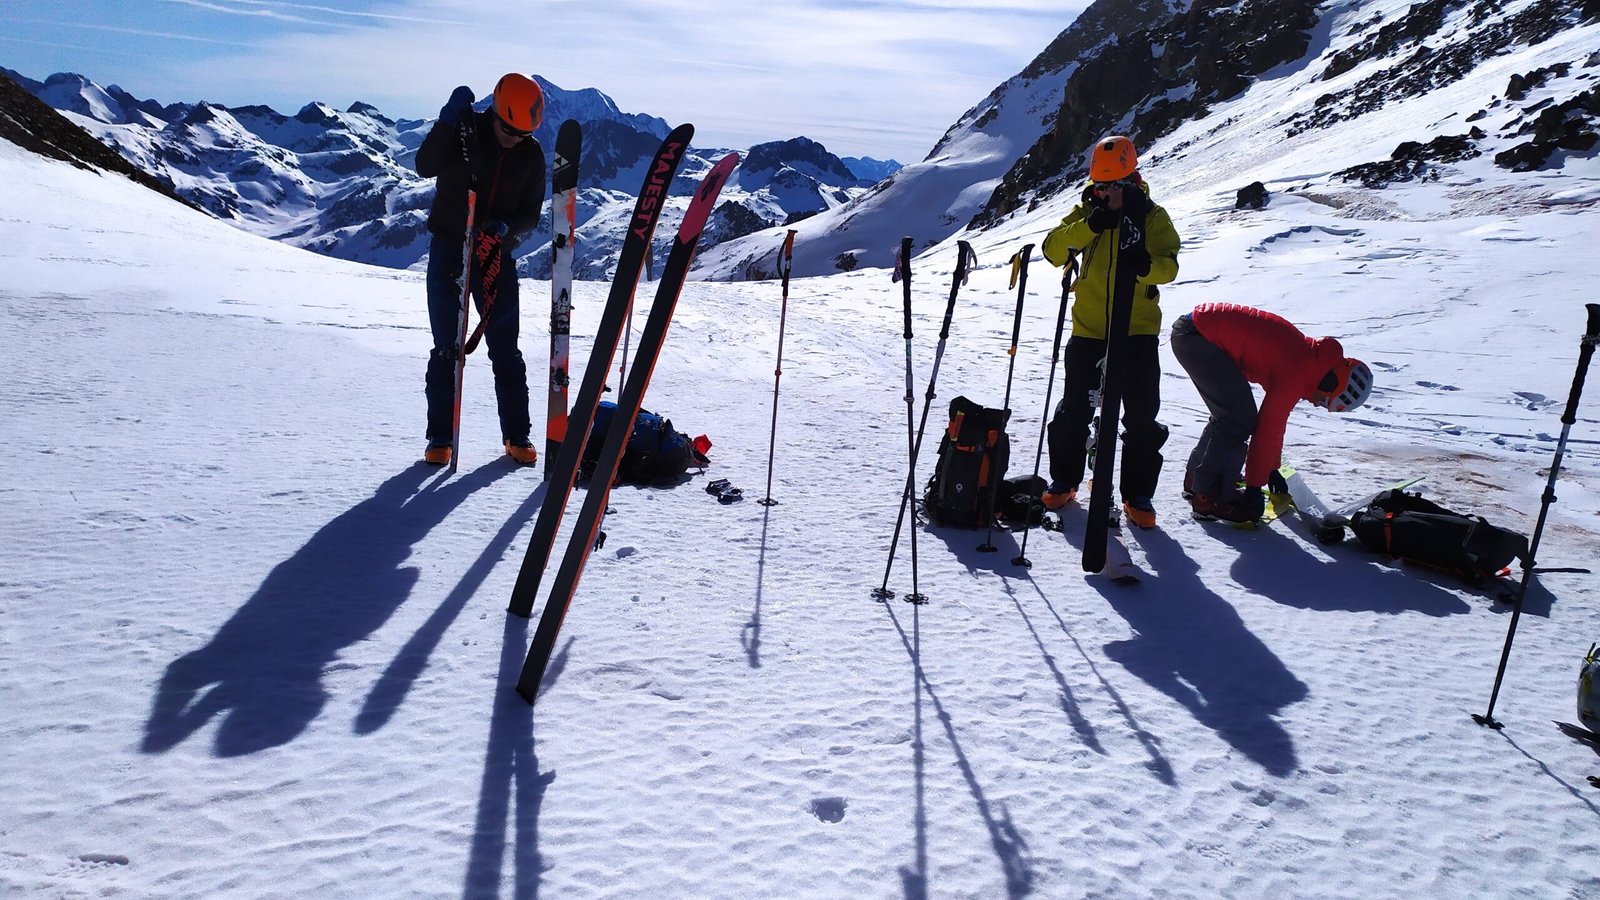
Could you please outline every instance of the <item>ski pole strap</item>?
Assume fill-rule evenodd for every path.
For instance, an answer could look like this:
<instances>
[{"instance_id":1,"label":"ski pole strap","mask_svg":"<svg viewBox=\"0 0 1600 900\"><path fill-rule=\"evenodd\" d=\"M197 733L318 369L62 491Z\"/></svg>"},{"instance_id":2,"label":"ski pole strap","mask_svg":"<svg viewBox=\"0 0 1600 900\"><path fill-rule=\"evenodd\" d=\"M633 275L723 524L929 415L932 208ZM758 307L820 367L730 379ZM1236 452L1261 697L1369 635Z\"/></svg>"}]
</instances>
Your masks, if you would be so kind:
<instances>
[{"instance_id":1,"label":"ski pole strap","mask_svg":"<svg viewBox=\"0 0 1600 900\"><path fill-rule=\"evenodd\" d=\"M779 259L779 273L783 282L783 286L787 288L792 268L793 247L796 234L796 230L790 229L787 233L780 250Z\"/></svg>"},{"instance_id":2,"label":"ski pole strap","mask_svg":"<svg viewBox=\"0 0 1600 900\"><path fill-rule=\"evenodd\" d=\"M1600 304L1592 303L1586 304L1587 314L1587 325L1586 332L1580 344L1579 358L1574 379L1566 408L1561 420L1564 424L1569 426L1575 423L1578 403L1583 389L1587 371L1596 346L1600 341Z\"/></svg>"}]
</instances>

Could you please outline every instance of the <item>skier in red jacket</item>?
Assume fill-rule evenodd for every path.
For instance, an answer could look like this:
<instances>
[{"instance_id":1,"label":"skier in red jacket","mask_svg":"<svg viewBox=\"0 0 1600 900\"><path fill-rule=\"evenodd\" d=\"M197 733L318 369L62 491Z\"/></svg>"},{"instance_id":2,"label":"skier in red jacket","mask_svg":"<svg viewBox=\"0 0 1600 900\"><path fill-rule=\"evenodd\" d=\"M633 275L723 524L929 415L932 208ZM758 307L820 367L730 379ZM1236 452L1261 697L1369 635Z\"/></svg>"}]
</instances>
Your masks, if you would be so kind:
<instances>
[{"instance_id":1,"label":"skier in red jacket","mask_svg":"<svg viewBox=\"0 0 1600 900\"><path fill-rule=\"evenodd\" d=\"M1332 337L1309 338L1284 318L1266 311L1229 303L1208 303L1177 319L1172 328L1171 348L1205 402L1211 415L1198 443L1188 459L1184 490L1197 518L1249 522L1260 518L1264 510L1264 485L1279 466L1286 424L1292 408L1301 399L1338 413L1359 407L1370 394L1374 382L1370 368L1360 360L1345 357L1341 343ZM1259 410L1249 384L1259 384L1265 391Z\"/></svg>"}]
</instances>

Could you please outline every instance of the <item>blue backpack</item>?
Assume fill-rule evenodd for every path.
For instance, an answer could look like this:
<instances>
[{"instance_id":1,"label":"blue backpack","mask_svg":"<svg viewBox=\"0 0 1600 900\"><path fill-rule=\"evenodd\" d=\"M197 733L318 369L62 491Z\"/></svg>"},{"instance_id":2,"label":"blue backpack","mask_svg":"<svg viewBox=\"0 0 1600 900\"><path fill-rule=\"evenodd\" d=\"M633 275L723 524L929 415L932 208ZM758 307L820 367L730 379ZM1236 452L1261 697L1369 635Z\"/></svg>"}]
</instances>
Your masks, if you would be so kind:
<instances>
[{"instance_id":1,"label":"blue backpack","mask_svg":"<svg viewBox=\"0 0 1600 900\"><path fill-rule=\"evenodd\" d=\"M673 428L671 420L641 408L636 419L617 472L617 483L641 485L676 484L690 467L703 467L710 464L701 447L709 448L710 444L705 438L693 439ZM599 404L582 459L580 475L584 480L591 478L616 409L615 403L604 401Z\"/></svg>"}]
</instances>

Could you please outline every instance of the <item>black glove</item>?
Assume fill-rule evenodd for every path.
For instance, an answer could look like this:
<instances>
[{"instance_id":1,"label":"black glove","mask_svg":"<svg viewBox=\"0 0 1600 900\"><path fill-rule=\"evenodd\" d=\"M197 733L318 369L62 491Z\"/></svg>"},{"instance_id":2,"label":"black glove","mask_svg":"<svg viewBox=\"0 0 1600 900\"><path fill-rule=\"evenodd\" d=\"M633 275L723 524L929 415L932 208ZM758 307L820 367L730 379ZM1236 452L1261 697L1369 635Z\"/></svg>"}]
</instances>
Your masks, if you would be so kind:
<instances>
[{"instance_id":1,"label":"black glove","mask_svg":"<svg viewBox=\"0 0 1600 900\"><path fill-rule=\"evenodd\" d=\"M1264 515L1266 495L1259 487L1246 487L1235 496L1229 507L1230 519L1241 522L1258 520Z\"/></svg>"},{"instance_id":2,"label":"black glove","mask_svg":"<svg viewBox=\"0 0 1600 900\"><path fill-rule=\"evenodd\" d=\"M458 125L472 113L472 105L475 99L472 90L464 85L456 88L446 103L441 109L438 119L439 123L449 126Z\"/></svg>"},{"instance_id":3,"label":"black glove","mask_svg":"<svg viewBox=\"0 0 1600 900\"><path fill-rule=\"evenodd\" d=\"M1137 277L1144 277L1148 275L1151 269L1152 262L1150 254L1142 242L1123 249L1119 258L1118 266L1130 266Z\"/></svg>"},{"instance_id":4,"label":"black glove","mask_svg":"<svg viewBox=\"0 0 1600 900\"><path fill-rule=\"evenodd\" d=\"M1098 234L1115 227L1120 220L1120 215L1103 205L1093 205L1090 210L1085 220L1091 231Z\"/></svg>"}]
</instances>

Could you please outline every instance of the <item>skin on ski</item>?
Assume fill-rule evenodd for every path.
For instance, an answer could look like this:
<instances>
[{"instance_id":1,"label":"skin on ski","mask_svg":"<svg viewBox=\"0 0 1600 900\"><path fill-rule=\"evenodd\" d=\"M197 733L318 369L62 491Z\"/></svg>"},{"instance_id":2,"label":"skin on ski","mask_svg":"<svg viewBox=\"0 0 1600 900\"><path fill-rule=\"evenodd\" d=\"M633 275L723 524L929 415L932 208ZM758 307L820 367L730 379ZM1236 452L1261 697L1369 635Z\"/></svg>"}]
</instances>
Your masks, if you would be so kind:
<instances>
[{"instance_id":1,"label":"skin on ski","mask_svg":"<svg viewBox=\"0 0 1600 900\"><path fill-rule=\"evenodd\" d=\"M1130 327L1136 277L1132 267L1122 264L1128 249L1145 244L1144 225L1124 212L1114 233L1118 243L1110 319L1108 324L1104 379L1100 411L1101 428L1096 448L1088 519L1081 564L1086 572L1100 572L1106 565L1106 547L1115 473L1117 426L1120 416L1127 341Z\"/></svg>"},{"instance_id":2,"label":"skin on ski","mask_svg":"<svg viewBox=\"0 0 1600 900\"><path fill-rule=\"evenodd\" d=\"M572 263L575 251L575 230L579 156L581 151L581 127L577 121L568 119L563 123L557 136L552 174L552 305L550 331L551 343L549 390L547 401L547 428L544 473L547 479L554 470L554 461L567 432L571 303Z\"/></svg>"},{"instance_id":3,"label":"skin on ski","mask_svg":"<svg viewBox=\"0 0 1600 900\"><path fill-rule=\"evenodd\" d=\"M517 683L518 693L530 704L534 703L560 628L586 564L608 502L611 485L643 401L703 228L727 179L740 160L737 153L730 153L717 162L704 178L685 213L643 331L634 364L617 403L589 489ZM579 443L574 439L564 444L569 447Z\"/></svg>"},{"instance_id":4,"label":"skin on ski","mask_svg":"<svg viewBox=\"0 0 1600 900\"><path fill-rule=\"evenodd\" d=\"M453 474L457 471L460 452L460 432L462 412L462 394L467 353L468 325L471 286L470 269L474 232L476 191L469 189L467 193L467 210L460 278L460 298L453 378L452 444L448 471Z\"/></svg>"},{"instance_id":5,"label":"skin on ski","mask_svg":"<svg viewBox=\"0 0 1600 900\"><path fill-rule=\"evenodd\" d=\"M596 333L595 343L576 398L568 415L567 428L573 439L562 441L521 567L508 607L510 613L526 618L531 612L580 464L584 448L637 284L668 189L693 133L693 125L680 125L662 143L647 173L625 237L612 287Z\"/></svg>"}]
</instances>

